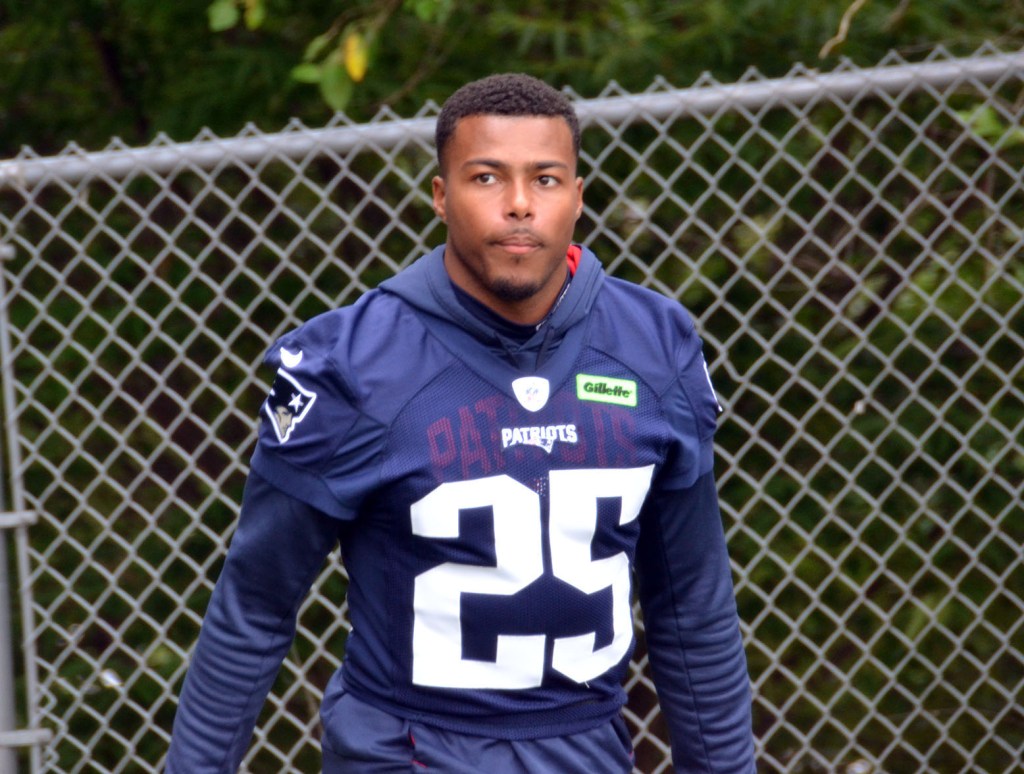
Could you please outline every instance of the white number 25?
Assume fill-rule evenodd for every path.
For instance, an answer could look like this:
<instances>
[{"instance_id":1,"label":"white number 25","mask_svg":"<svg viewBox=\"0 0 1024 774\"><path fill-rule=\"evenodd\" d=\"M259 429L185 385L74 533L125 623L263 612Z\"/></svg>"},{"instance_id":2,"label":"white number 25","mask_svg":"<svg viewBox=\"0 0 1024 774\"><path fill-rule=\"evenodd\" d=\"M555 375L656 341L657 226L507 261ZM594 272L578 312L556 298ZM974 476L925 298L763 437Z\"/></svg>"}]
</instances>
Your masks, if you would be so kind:
<instances>
[{"instance_id":1,"label":"white number 25","mask_svg":"<svg viewBox=\"0 0 1024 774\"><path fill-rule=\"evenodd\" d=\"M481 479L443 484L411 506L412 533L427 538L458 538L460 509L490 507L493 513L496 565L479 566L447 562L416 576L414 592L413 683L426 686L452 688L523 689L540 686L544 675L546 635L497 635L497 658L492 662L462 658L461 598L463 594L515 595L543 574L541 500L535 492L505 474ZM650 485L653 466L627 469L591 469L550 471L550 544L553 575L588 595L612 587L613 641L595 650L596 633L554 639L552 667L579 683L598 677L621 660L628 651L632 638L629 559L623 552L603 559L592 559L592 544L597 526L599 498L621 498L620 525L636 519Z\"/></svg>"}]
</instances>

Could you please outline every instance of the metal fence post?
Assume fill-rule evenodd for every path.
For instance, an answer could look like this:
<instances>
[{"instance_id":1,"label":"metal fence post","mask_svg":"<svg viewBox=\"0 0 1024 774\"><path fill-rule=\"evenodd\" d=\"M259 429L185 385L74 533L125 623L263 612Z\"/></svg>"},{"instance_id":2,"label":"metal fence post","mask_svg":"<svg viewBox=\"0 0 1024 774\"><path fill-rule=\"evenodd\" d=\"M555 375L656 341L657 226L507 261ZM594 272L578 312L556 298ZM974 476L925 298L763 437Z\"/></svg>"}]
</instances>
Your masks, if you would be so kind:
<instances>
[{"instance_id":1,"label":"metal fence post","mask_svg":"<svg viewBox=\"0 0 1024 774\"><path fill-rule=\"evenodd\" d=\"M10 585L8 579L7 542L5 533L0 530L0 735L16 730L16 717L13 660L13 635L10 605ZM0 744L0 774L17 774L17 763L14 751L11 747Z\"/></svg>"},{"instance_id":2,"label":"metal fence post","mask_svg":"<svg viewBox=\"0 0 1024 774\"><path fill-rule=\"evenodd\" d=\"M14 683L13 634L6 534L0 527L0 734L14 731L16 727L16 713ZM17 761L13 749L0 744L0 774L16 774ZM0 514L7 508L3 446L8 440L0 431ZM6 326L6 310L4 306L4 295L0 292L0 318ZM0 262L4 259L11 250L8 246L0 245ZM7 379L6 371L0 366L0 388ZM0 398L5 393L0 389Z\"/></svg>"},{"instance_id":3,"label":"metal fence post","mask_svg":"<svg viewBox=\"0 0 1024 774\"><path fill-rule=\"evenodd\" d=\"M12 582L13 577L26 578L27 527L36 521L35 513L23 510L11 510L4 481L5 461L2 451L5 443L10 443L11 459L16 459L14 422L10 421L13 414L12 380L13 376L7 336L9 329L5 287L0 273L0 382L0 404L6 408L6 418L0 431L0 774L19 774L17 750L22 747L33 748L46 743L50 737L49 731L18 727L17 694L15 680L15 643L11 600L15 591L20 591L22 632L31 631L31 601L20 584ZM32 715L35 687L34 674L29 667L25 672L26 696L26 716ZM8 531L15 536L16 565L13 571L8 565ZM0 262L9 259L15 251L8 245L0 245ZM38 770L39 752L35 750L30 753L33 762L29 770Z\"/></svg>"}]
</instances>

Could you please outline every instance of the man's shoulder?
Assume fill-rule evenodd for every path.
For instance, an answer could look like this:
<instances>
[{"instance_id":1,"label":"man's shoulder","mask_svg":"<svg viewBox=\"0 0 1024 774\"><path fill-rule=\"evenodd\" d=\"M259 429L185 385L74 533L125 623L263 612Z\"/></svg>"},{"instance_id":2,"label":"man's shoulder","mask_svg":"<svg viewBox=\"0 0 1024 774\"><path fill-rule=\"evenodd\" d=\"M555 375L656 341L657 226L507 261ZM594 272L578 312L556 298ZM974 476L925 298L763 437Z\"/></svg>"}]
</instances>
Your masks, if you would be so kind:
<instances>
[{"instance_id":1,"label":"man's shoulder","mask_svg":"<svg viewBox=\"0 0 1024 774\"><path fill-rule=\"evenodd\" d=\"M389 325L400 314L403 306L398 299L377 289L372 289L360 296L354 303L325 311L310 318L297 327L293 332L301 335L314 337L322 340L325 345L330 342L336 342L355 333L365 334L363 327Z\"/></svg>"},{"instance_id":2,"label":"man's shoulder","mask_svg":"<svg viewBox=\"0 0 1024 774\"><path fill-rule=\"evenodd\" d=\"M593 309L596 339L609 345L618 344L620 349L633 353L633 360L648 360L653 357L660 363L670 363L683 348L701 345L689 312L676 300L665 296L653 290L619 278L608 277Z\"/></svg>"},{"instance_id":3,"label":"man's shoulder","mask_svg":"<svg viewBox=\"0 0 1024 774\"><path fill-rule=\"evenodd\" d=\"M689 315L680 302L652 289L615 276L607 276L602 295L607 303L620 307L633 309L636 313L657 316L674 316L688 321Z\"/></svg>"},{"instance_id":4,"label":"man's shoulder","mask_svg":"<svg viewBox=\"0 0 1024 774\"><path fill-rule=\"evenodd\" d=\"M394 295L371 290L353 304L328 311L314 317L277 340L268 353L267 362L271 367L288 366L284 359L295 359L300 352L310 368L318 370L324 378L337 383L340 391L356 403L364 405L371 399L376 406L386 395L390 404L407 387L411 389L431 371L443 366L444 352L432 341L419 318L406 303Z\"/></svg>"},{"instance_id":5,"label":"man's shoulder","mask_svg":"<svg viewBox=\"0 0 1024 774\"><path fill-rule=\"evenodd\" d=\"M379 355L384 350L402 346L408 337L400 335L402 330L416 325L415 317L410 312L407 306L394 296L372 289L351 305L329 310L315 316L285 334L276 342L275 346L300 346L305 350L336 361L343 366L350 360Z\"/></svg>"}]
</instances>

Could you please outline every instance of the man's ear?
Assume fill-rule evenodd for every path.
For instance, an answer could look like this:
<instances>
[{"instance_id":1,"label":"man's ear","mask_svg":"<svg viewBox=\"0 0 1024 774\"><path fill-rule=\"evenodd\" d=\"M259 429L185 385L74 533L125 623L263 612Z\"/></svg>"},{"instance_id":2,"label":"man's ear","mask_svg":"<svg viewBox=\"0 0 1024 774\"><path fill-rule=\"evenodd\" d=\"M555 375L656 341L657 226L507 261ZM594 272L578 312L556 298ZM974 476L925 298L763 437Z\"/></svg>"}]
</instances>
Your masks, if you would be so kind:
<instances>
[{"instance_id":1,"label":"man's ear","mask_svg":"<svg viewBox=\"0 0 1024 774\"><path fill-rule=\"evenodd\" d=\"M575 182L577 188L578 204L576 212L576 220L578 220L582 215L584 203L583 198L583 193L584 181L582 177L578 177Z\"/></svg>"},{"instance_id":2,"label":"man's ear","mask_svg":"<svg viewBox=\"0 0 1024 774\"><path fill-rule=\"evenodd\" d=\"M433 208L438 217L444 222L446 222L445 200L445 182L442 176L435 176L432 180L433 204Z\"/></svg>"}]
</instances>

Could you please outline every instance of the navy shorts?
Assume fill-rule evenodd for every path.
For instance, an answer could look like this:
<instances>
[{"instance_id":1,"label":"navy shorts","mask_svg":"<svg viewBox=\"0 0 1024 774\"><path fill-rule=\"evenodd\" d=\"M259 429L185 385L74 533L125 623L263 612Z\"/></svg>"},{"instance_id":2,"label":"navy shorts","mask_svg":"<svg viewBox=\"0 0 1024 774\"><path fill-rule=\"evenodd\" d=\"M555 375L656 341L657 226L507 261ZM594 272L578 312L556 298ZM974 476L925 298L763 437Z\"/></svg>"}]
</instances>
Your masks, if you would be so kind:
<instances>
[{"instance_id":1,"label":"navy shorts","mask_svg":"<svg viewBox=\"0 0 1024 774\"><path fill-rule=\"evenodd\" d=\"M373 707L345 692L323 716L324 736L322 742L323 774L491 774L629 774L633 769L633 752L629 733L621 716L590 730L571 735L520 741L501 740L458 733L403 719Z\"/></svg>"}]
</instances>

